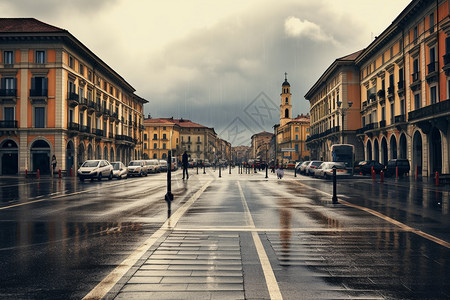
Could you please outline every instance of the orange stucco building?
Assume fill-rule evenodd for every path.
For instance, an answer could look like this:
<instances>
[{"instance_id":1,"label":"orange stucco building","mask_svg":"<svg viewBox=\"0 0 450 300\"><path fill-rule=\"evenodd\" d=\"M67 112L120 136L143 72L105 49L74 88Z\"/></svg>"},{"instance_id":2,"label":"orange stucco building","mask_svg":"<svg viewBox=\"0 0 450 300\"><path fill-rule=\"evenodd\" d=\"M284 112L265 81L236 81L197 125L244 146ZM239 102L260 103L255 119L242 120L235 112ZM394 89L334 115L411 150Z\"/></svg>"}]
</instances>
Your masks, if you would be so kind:
<instances>
[{"instance_id":1,"label":"orange stucco building","mask_svg":"<svg viewBox=\"0 0 450 300\"><path fill-rule=\"evenodd\" d=\"M148 102L135 94L135 89L110 67L67 31L31 18L0 18L0 80L0 175L13 174L39 170L42 175L50 172L50 158L55 155L58 169L69 172L72 168L74 173L79 164L87 159L100 158L127 163L131 159L140 157L142 153L143 105Z\"/></svg>"}]
</instances>

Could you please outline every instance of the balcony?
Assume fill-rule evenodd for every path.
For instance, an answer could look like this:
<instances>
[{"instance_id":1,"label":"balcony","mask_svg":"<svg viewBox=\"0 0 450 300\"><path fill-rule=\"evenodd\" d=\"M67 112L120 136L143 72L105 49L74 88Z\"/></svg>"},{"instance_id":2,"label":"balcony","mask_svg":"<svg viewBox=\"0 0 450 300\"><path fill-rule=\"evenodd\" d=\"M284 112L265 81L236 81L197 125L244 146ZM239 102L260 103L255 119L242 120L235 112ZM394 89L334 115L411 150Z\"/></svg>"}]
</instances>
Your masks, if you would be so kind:
<instances>
[{"instance_id":1,"label":"balcony","mask_svg":"<svg viewBox=\"0 0 450 300\"><path fill-rule=\"evenodd\" d=\"M376 94L375 93L371 93L369 96L368 102L372 102L376 100Z\"/></svg>"},{"instance_id":2,"label":"balcony","mask_svg":"<svg viewBox=\"0 0 450 300\"><path fill-rule=\"evenodd\" d=\"M46 89L30 89L29 92L29 96L32 97L48 97L48 90Z\"/></svg>"},{"instance_id":3,"label":"balcony","mask_svg":"<svg viewBox=\"0 0 450 300\"><path fill-rule=\"evenodd\" d=\"M88 114L92 114L95 110L96 109L96 105L95 102L91 101L88 100L87 108Z\"/></svg>"},{"instance_id":4,"label":"balcony","mask_svg":"<svg viewBox=\"0 0 450 300\"><path fill-rule=\"evenodd\" d=\"M430 119L439 117L443 115L447 115L446 116L450 114L450 100L444 100L446 101L439 102L435 104L429 105L427 106L408 113L408 120L411 122L415 122L427 119Z\"/></svg>"},{"instance_id":5,"label":"balcony","mask_svg":"<svg viewBox=\"0 0 450 300\"><path fill-rule=\"evenodd\" d=\"M80 127L78 123L73 122L69 122L68 125L68 130L75 131L79 131Z\"/></svg>"},{"instance_id":6,"label":"balcony","mask_svg":"<svg viewBox=\"0 0 450 300\"><path fill-rule=\"evenodd\" d=\"M79 100L79 109L83 111L87 109L88 105L88 99L83 97L80 97Z\"/></svg>"},{"instance_id":7,"label":"balcony","mask_svg":"<svg viewBox=\"0 0 450 300\"><path fill-rule=\"evenodd\" d=\"M73 92L69 92L67 98L67 99L69 106L74 107L76 107L79 103L79 95Z\"/></svg>"},{"instance_id":8,"label":"balcony","mask_svg":"<svg viewBox=\"0 0 450 300\"><path fill-rule=\"evenodd\" d=\"M394 86L389 86L387 90L387 96L389 100L389 101L393 101L394 99L394 94L395 96L394 90Z\"/></svg>"},{"instance_id":9,"label":"balcony","mask_svg":"<svg viewBox=\"0 0 450 300\"><path fill-rule=\"evenodd\" d=\"M108 136L111 140L112 139L114 135L113 134L112 132L109 132Z\"/></svg>"},{"instance_id":10,"label":"balcony","mask_svg":"<svg viewBox=\"0 0 450 300\"><path fill-rule=\"evenodd\" d=\"M95 129L94 134L97 136L103 136L103 130L99 129Z\"/></svg>"},{"instance_id":11,"label":"balcony","mask_svg":"<svg viewBox=\"0 0 450 300\"><path fill-rule=\"evenodd\" d=\"M386 120L383 120L379 122L379 128L383 128L386 127Z\"/></svg>"},{"instance_id":12,"label":"balcony","mask_svg":"<svg viewBox=\"0 0 450 300\"><path fill-rule=\"evenodd\" d=\"M394 122L395 123L402 123L406 122L406 120L405 115L397 115L396 117L395 115Z\"/></svg>"},{"instance_id":13,"label":"balcony","mask_svg":"<svg viewBox=\"0 0 450 300\"><path fill-rule=\"evenodd\" d=\"M16 97L17 95L17 89L0 89L0 97Z\"/></svg>"},{"instance_id":14,"label":"balcony","mask_svg":"<svg viewBox=\"0 0 450 300\"><path fill-rule=\"evenodd\" d=\"M18 121L16 120L0 120L0 128L5 129L14 128L18 128Z\"/></svg>"},{"instance_id":15,"label":"balcony","mask_svg":"<svg viewBox=\"0 0 450 300\"><path fill-rule=\"evenodd\" d=\"M91 128L89 126L81 125L80 126L80 132L90 134L91 132Z\"/></svg>"}]
</instances>

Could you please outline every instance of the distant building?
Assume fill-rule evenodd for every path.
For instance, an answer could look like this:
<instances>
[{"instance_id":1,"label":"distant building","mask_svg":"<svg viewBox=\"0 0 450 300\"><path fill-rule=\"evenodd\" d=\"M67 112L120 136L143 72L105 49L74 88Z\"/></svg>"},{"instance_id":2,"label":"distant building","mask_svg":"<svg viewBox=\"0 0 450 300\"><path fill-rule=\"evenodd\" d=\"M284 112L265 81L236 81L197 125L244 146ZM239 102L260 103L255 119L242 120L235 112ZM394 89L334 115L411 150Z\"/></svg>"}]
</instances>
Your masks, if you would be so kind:
<instances>
[{"instance_id":1,"label":"distant building","mask_svg":"<svg viewBox=\"0 0 450 300\"><path fill-rule=\"evenodd\" d=\"M224 159L229 160L231 157L231 147L230 143L219 138L213 128L207 127L183 118L179 119L171 118L163 118L153 119L149 118L144 120L145 131L144 132L144 153L150 158L164 159L168 156L168 151L172 149L172 156L176 157L180 160L185 150L189 154L191 159L208 160L212 163L218 159Z\"/></svg>"},{"instance_id":2,"label":"distant building","mask_svg":"<svg viewBox=\"0 0 450 300\"><path fill-rule=\"evenodd\" d=\"M309 158L310 154L306 147L305 141L309 135L310 119L309 115L300 115L293 119L291 118L292 112L290 83L287 80L287 74L285 74L285 80L282 84L282 92L280 95L281 99L280 108L280 124L274 125L274 133L275 137L274 150L274 158L279 164L283 164L289 161L301 161Z\"/></svg>"},{"instance_id":3,"label":"distant building","mask_svg":"<svg viewBox=\"0 0 450 300\"><path fill-rule=\"evenodd\" d=\"M248 146L235 146L237 147L232 147L232 158L235 163L237 163L248 162L248 161L251 157L251 150L252 148Z\"/></svg>"},{"instance_id":4,"label":"distant building","mask_svg":"<svg viewBox=\"0 0 450 300\"><path fill-rule=\"evenodd\" d=\"M306 94L305 97L310 103L310 135L306 142L307 147L311 153L311 159L326 161L331 161L331 146L335 144L351 144L355 146L356 160L363 160L363 146L361 140L357 138L356 131L361 127L360 108L360 92L359 69L356 65L355 60L362 51L362 50L335 60L322 75Z\"/></svg>"},{"instance_id":5,"label":"distant building","mask_svg":"<svg viewBox=\"0 0 450 300\"><path fill-rule=\"evenodd\" d=\"M260 161L266 161L266 156L268 161L269 159L270 161L269 149L270 151L270 143L273 137L273 134L265 131L253 135L251 138L251 158Z\"/></svg>"},{"instance_id":6,"label":"distant building","mask_svg":"<svg viewBox=\"0 0 450 300\"><path fill-rule=\"evenodd\" d=\"M0 171L0 175L21 173L39 170L41 174L48 174L50 170L50 159L55 154L57 161L57 168L68 172L71 168L75 171L85 159L103 159L126 162L142 156L143 107L148 101L136 95L134 88L109 66L66 30L47 24L32 18L0 18L0 25Z\"/></svg>"}]
</instances>

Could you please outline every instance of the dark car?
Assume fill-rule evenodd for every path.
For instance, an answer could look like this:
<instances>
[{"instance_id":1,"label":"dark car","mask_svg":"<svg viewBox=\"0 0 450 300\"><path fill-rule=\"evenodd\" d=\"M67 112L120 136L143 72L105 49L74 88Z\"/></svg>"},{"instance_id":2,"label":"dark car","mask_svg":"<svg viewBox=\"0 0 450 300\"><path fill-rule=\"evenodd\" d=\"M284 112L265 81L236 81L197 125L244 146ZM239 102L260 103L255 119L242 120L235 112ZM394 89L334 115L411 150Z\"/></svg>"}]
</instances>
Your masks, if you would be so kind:
<instances>
[{"instance_id":1,"label":"dark car","mask_svg":"<svg viewBox=\"0 0 450 300\"><path fill-rule=\"evenodd\" d=\"M392 159L394 160L389 160L386 168L385 173L388 176L395 176L396 172L397 167L398 169L398 176L402 176L410 172L410 167L409 160L405 159Z\"/></svg>"},{"instance_id":2,"label":"dark car","mask_svg":"<svg viewBox=\"0 0 450 300\"><path fill-rule=\"evenodd\" d=\"M372 166L376 174L380 173L380 171L385 169L385 165L381 164L374 160L369 160L365 161L362 161L358 163L355 167L355 173L361 173L362 175L371 174L371 172Z\"/></svg>"}]
</instances>

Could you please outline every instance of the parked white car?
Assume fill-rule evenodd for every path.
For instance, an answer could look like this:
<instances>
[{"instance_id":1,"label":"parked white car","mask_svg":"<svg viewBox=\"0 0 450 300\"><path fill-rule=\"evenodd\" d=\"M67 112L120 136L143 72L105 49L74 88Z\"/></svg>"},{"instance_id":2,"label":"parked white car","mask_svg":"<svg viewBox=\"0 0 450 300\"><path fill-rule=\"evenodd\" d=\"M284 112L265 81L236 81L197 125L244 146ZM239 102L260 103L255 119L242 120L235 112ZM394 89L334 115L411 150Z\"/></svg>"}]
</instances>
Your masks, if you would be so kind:
<instances>
[{"instance_id":1,"label":"parked white car","mask_svg":"<svg viewBox=\"0 0 450 300\"><path fill-rule=\"evenodd\" d=\"M147 168L145 164L145 161L141 160L134 160L130 162L128 166L128 176L147 176Z\"/></svg>"},{"instance_id":2,"label":"parked white car","mask_svg":"<svg viewBox=\"0 0 450 300\"><path fill-rule=\"evenodd\" d=\"M121 162L111 162L111 164L113 167L113 177L120 179L127 178L128 174L128 170L126 166Z\"/></svg>"},{"instance_id":3,"label":"parked white car","mask_svg":"<svg viewBox=\"0 0 450 300\"><path fill-rule=\"evenodd\" d=\"M77 172L79 178L82 183L86 179L97 179L100 181L103 177L107 177L110 181L113 177L113 168L110 163L106 160L86 160L80 167Z\"/></svg>"},{"instance_id":4,"label":"parked white car","mask_svg":"<svg viewBox=\"0 0 450 300\"><path fill-rule=\"evenodd\" d=\"M152 160L148 160L147 163L149 168L149 172L154 173L160 172L161 170L160 164L158 160L156 159L150 159Z\"/></svg>"}]
</instances>

